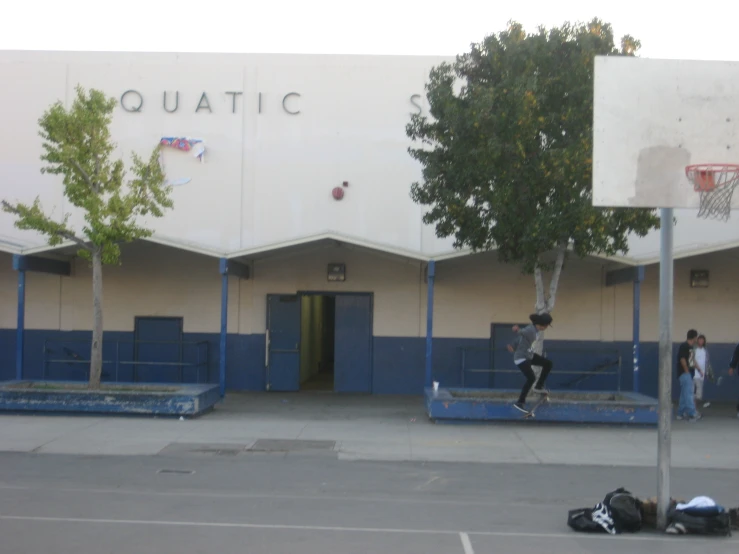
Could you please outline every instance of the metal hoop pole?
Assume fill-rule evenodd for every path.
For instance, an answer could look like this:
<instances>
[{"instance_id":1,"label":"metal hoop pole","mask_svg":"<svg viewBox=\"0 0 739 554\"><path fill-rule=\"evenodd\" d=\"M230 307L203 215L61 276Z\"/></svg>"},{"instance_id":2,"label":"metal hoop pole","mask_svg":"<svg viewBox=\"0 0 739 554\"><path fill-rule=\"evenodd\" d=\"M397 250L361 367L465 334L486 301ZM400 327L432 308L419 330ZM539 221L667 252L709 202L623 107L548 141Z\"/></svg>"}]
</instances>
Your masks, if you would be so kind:
<instances>
[{"instance_id":1,"label":"metal hoop pole","mask_svg":"<svg viewBox=\"0 0 739 554\"><path fill-rule=\"evenodd\" d=\"M667 526L667 517L670 499L671 434L672 398L672 365L673 287L673 208L663 208L660 215L661 225L660 282L659 287L659 374L658 381L659 385L658 448L658 491L657 524L658 529L665 530Z\"/></svg>"}]
</instances>

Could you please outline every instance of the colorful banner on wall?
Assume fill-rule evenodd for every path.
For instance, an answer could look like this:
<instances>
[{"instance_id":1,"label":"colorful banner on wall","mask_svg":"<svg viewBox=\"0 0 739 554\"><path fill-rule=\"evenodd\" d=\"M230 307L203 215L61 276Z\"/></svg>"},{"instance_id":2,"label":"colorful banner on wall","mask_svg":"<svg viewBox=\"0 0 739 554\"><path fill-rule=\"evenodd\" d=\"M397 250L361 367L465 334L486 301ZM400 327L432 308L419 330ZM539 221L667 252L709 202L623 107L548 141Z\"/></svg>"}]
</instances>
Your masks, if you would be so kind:
<instances>
[{"instance_id":1,"label":"colorful banner on wall","mask_svg":"<svg viewBox=\"0 0 739 554\"><path fill-rule=\"evenodd\" d=\"M186 152L193 152L193 156L197 158L202 162L204 162L205 147L203 139L192 139L184 137L162 137L160 140L160 146L171 147Z\"/></svg>"},{"instance_id":2,"label":"colorful banner on wall","mask_svg":"<svg viewBox=\"0 0 739 554\"><path fill-rule=\"evenodd\" d=\"M199 159L201 163L204 163L205 151L204 141L201 139L193 139L185 137L162 137L160 140L160 148L166 147L176 149L185 152L192 152L193 156ZM178 178L180 179L168 180L165 183L174 186L186 184L190 182L192 178ZM160 155L160 162L164 171L164 161Z\"/></svg>"}]
</instances>

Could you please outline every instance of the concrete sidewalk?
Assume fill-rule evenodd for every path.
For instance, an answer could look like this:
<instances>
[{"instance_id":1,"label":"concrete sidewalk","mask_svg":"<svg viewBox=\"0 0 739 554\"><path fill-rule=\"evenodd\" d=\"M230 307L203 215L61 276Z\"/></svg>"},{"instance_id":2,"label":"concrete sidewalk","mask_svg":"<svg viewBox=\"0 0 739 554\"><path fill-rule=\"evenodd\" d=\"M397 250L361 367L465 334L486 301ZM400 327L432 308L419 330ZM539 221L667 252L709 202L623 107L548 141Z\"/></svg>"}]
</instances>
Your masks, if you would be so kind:
<instances>
[{"instance_id":1,"label":"concrete sidewalk","mask_svg":"<svg viewBox=\"0 0 739 554\"><path fill-rule=\"evenodd\" d=\"M209 446L248 448L260 439L335 441L334 449L341 460L417 461L630 466L655 467L657 452L657 434L655 429L638 429L549 425L526 421L521 423L485 425L434 425L427 420L420 397L389 397L343 396L317 393L281 394L231 394L212 413L195 420L151 419L145 418L0 415L0 451L65 454L153 455L179 449ZM673 421L672 460L674 468L739 469L739 423L730 405L704 409L704 419L696 423Z\"/></svg>"}]
</instances>

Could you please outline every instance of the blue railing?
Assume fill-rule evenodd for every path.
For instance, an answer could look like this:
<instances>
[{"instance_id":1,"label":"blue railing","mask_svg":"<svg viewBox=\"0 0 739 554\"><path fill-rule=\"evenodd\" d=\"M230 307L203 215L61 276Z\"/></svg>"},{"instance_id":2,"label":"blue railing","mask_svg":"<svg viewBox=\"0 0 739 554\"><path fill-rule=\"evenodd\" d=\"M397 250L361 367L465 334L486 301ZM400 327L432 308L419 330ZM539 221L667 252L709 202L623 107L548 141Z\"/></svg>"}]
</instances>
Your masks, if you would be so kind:
<instances>
[{"instance_id":1,"label":"blue railing","mask_svg":"<svg viewBox=\"0 0 739 554\"><path fill-rule=\"evenodd\" d=\"M194 369L196 383L207 382L210 374L210 345L208 341L165 341L103 340L103 378L110 377L117 383L123 375L125 381L142 382L152 382L151 376L162 377L161 373L164 368L173 369L168 374L167 382L185 382L185 372ZM63 339L45 338L43 346L43 358L42 379L46 379L53 368L61 366L81 367L89 378L91 339ZM154 361L139 353L142 347L160 347L171 352L176 348L176 356L165 356L166 361ZM141 370L148 368L161 370L158 376ZM154 382L163 382L158 377ZM169 359L176 358L175 362Z\"/></svg>"},{"instance_id":2,"label":"blue railing","mask_svg":"<svg viewBox=\"0 0 739 554\"><path fill-rule=\"evenodd\" d=\"M556 388L573 388L595 377L605 376L607 381L613 383L613 390L621 391L622 383L622 360L621 351L616 348L578 348L554 346L546 349L545 354L554 361L555 367L547 384L556 379ZM520 370L516 368L507 349L494 349L474 347L460 347L460 381L463 388L467 386L469 374L488 375L492 388L508 388L519 381ZM500 363L501 367L495 368L495 358L506 361ZM496 379L497 375L503 376L514 375L514 378Z\"/></svg>"}]
</instances>

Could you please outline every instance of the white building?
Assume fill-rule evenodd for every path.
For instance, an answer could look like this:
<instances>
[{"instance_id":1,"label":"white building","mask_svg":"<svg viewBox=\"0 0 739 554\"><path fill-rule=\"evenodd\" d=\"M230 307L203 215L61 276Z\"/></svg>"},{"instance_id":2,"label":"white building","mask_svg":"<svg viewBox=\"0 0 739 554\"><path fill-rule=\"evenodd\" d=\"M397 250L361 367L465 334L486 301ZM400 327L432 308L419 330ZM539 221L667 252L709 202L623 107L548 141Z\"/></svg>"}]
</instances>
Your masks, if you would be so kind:
<instances>
[{"instance_id":1,"label":"white building","mask_svg":"<svg viewBox=\"0 0 739 554\"><path fill-rule=\"evenodd\" d=\"M421 171L409 155L405 127L412 112L427 109L423 88L430 69L444 59L428 57L0 52L0 187L3 199L29 202L40 195L44 208L60 216L67 211L59 178L40 174L38 118L56 100L71 105L76 85L99 89L120 100L111 129L121 155L147 155L165 138L186 138L205 148L202 159L173 148L162 148L164 167L175 186L173 211L151 224L157 230L152 240L124 246L121 266L104 268L105 379L125 381L218 381L222 364L228 389L289 390L330 387L339 392L420 393L424 381L427 321L427 264L435 261L433 320L433 378L449 385L462 383L462 369L512 368L504 338L511 323L525 321L534 304L533 279L497 261L494 253L475 255L455 250L420 221L424 209L410 200L409 187ZM41 236L14 228L12 215L0 213L0 378L11 379L22 366L23 378L86 378L92 311L90 270L69 246L51 249ZM641 289L641 391L656 394L658 235L634 241L626 258L571 260L565 266L548 344L557 368L584 371L621 359L622 387L631 388L633 315L632 284L606 285L605 273L619 267L646 265L646 278ZM677 211L675 290L676 339L692 326L707 334L716 365L724 366L739 333L731 324L736 310L739 230L736 225L697 221L694 213ZM54 258L72 263L69 277L25 270L24 356L17 356L20 272L13 270L12 255ZM503 386L518 376L468 372L465 385ZM616 375L605 375L572 386L616 388ZM690 270L709 270L708 288L690 287ZM222 299L227 307L226 358L220 355ZM229 264L226 294L222 292L222 264ZM559 375L563 385L577 376ZM344 195L339 201L332 194L337 187Z\"/></svg>"}]
</instances>

